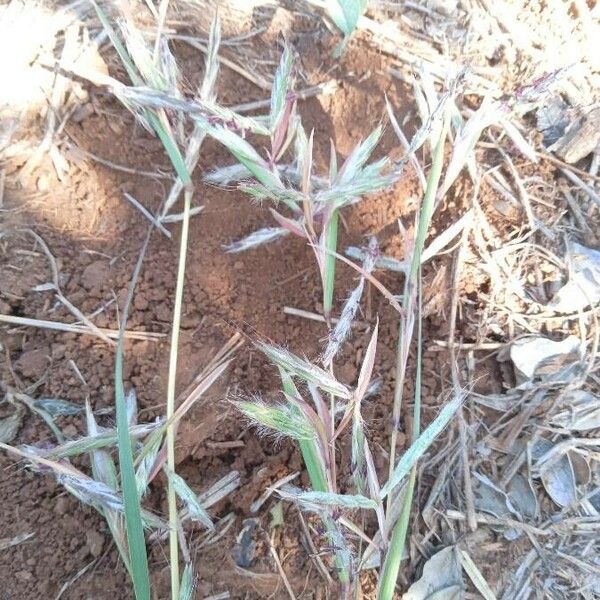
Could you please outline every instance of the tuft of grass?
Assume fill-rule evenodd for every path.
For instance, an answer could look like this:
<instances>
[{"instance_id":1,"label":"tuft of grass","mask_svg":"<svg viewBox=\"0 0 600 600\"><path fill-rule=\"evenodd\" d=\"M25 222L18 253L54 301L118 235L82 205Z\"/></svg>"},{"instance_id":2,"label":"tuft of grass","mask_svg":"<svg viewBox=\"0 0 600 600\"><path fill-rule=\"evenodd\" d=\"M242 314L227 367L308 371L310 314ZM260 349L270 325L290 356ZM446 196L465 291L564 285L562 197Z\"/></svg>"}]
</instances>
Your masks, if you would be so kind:
<instances>
[{"instance_id":1,"label":"tuft of grass","mask_svg":"<svg viewBox=\"0 0 600 600\"><path fill-rule=\"evenodd\" d=\"M266 227L226 246L228 252L241 252L274 241L291 233L307 240L313 249L320 270L323 292L323 314L329 320L333 306L336 257L340 210L359 201L365 195L378 192L392 185L400 174L386 158L367 164L381 137L382 127L378 125L365 140L356 146L338 170L336 150L332 145L329 173L327 177L313 175L313 133L307 136L296 110L296 96L293 90L293 57L290 49L285 48L275 77L270 104L270 114L259 121L270 124L266 133L255 126L251 127L254 132L269 138L271 149L265 157L245 138L245 130L239 131L226 124L211 125L210 120L205 121L209 134L223 145L239 162L238 166L229 167L210 176L211 181L229 182L235 179L244 180L240 188L255 199L270 201L273 205L271 212L279 227ZM293 150L292 178L286 165L278 164L288 149ZM289 211L289 216L282 212L281 206Z\"/></svg>"},{"instance_id":2,"label":"tuft of grass","mask_svg":"<svg viewBox=\"0 0 600 600\"><path fill-rule=\"evenodd\" d=\"M431 148L432 160L425 182L423 200L416 219L414 240L405 237L406 259L402 262L380 256L376 240L370 240L368 249L352 249L352 256L362 262L362 266L353 265L362 276L342 309L341 317L331 332L322 358L324 369L283 349L261 342L256 345L279 368L286 405L273 406L249 402L239 408L258 424L295 440L302 454L311 482L311 491L285 487L280 491L283 497L319 515L323 521L325 542L333 544L333 558L343 594L351 593L357 583L356 566L364 563L343 524L351 522L351 515L366 510L375 511L379 530L372 544L381 558L378 592L378 600L392 600L408 533L419 460L459 410L464 397L459 390L421 434L422 338L421 265L456 235L456 226L424 248L435 209L464 166L471 164L472 150L485 125L495 121L497 113L474 113L473 122L454 121L454 142L448 168L443 176L447 132L459 84L458 79L438 98L434 88L425 84L422 96L422 125L409 145L391 111L392 123L407 152L392 171L395 178L406 163L416 161L415 152L426 144ZM355 387L344 386L335 379L335 358L357 312L365 281L376 268L388 268L405 276L400 319L388 480L380 483L373 463L366 426L362 417L362 404L369 390L375 361L378 327L374 328ZM297 184L285 197L293 213L290 218L272 209L281 228L302 236L314 244L324 291L324 311L327 315L336 259L337 231L336 215L349 198L355 203L362 193L379 189L394 180L384 173L385 160L366 164L381 134L380 127L354 149L339 169L333 150L328 179L315 181L312 174L312 139L298 126L296 137ZM396 446L409 354L414 342L416 328L416 362L412 444L401 456L396 460ZM354 491L341 494L338 488L335 440L349 429L351 437L351 471ZM260 189L262 197L283 200L276 189L264 186ZM278 167L265 161L280 182ZM282 406L286 407L284 424Z\"/></svg>"},{"instance_id":3,"label":"tuft of grass","mask_svg":"<svg viewBox=\"0 0 600 600\"><path fill-rule=\"evenodd\" d=\"M154 47L150 48L125 6L117 31L97 0L91 0L99 20L125 68L133 88L108 77L104 81L121 101L134 113L141 123L160 139L177 175L177 179L163 205L163 211L159 219L143 210L151 224L131 280L117 338L114 378L117 431L100 431L89 407L86 412L89 435L45 452L31 448L21 451L5 446L38 466L42 465L53 470L61 483L80 500L96 507L106 519L132 581L137 600L150 600L150 580L144 528L168 531L170 551L171 593L173 600L189 599L193 592L193 579L187 549L182 538L182 551L187 563L180 581L179 574L180 519L177 504L178 500L185 505L185 515L211 529L212 523L200 500L175 471L174 449L177 424L189 409L227 367L234 344L212 362L180 405L175 407L176 372L178 353L178 342L192 195L191 173L197 163L202 142L206 134L205 118L196 119L191 135L184 141L183 111L177 109L185 102L179 88L179 76L175 61L162 34L169 0L162 0L156 16L157 28ZM180 220L182 224L170 352L166 421L148 425L137 425L137 408L134 395L126 395L123 380L124 344L128 314L142 264L154 227L164 230L163 224ZM216 54L220 37L218 20L214 20L211 32L205 75L194 99L202 115L265 131L260 125L216 106L214 89L217 72ZM142 508L141 501L150 481L162 467L167 472L169 519L168 523ZM89 452L93 477L46 457L68 457ZM184 196L183 215L168 214L183 190ZM111 454L111 448L117 445L118 469ZM165 97L175 103L176 111L170 111ZM111 341L102 331L93 332ZM180 147L186 145L185 159Z\"/></svg>"}]
</instances>

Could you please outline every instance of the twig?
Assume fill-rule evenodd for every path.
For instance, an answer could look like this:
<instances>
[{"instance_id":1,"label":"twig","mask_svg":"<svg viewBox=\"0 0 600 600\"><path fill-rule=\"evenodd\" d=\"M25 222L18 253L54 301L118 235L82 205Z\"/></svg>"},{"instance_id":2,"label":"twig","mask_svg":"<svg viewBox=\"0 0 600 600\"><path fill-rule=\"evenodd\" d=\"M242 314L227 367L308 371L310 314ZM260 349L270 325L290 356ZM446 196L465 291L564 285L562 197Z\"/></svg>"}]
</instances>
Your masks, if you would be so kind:
<instances>
[{"instance_id":1,"label":"twig","mask_svg":"<svg viewBox=\"0 0 600 600\"><path fill-rule=\"evenodd\" d=\"M302 100L321 95L331 95L338 89L339 85L337 79L330 79L332 80L313 86L295 92L298 100ZM271 102L270 98L235 105L228 107L231 110L238 113L244 113L264 108L268 108Z\"/></svg>"},{"instance_id":2,"label":"twig","mask_svg":"<svg viewBox=\"0 0 600 600\"><path fill-rule=\"evenodd\" d=\"M267 91L271 91L271 83L259 75L251 72L234 62L221 55L217 55L217 60L223 65L234 71L261 89ZM207 46L195 40L189 39L184 40L188 44L206 54L209 51Z\"/></svg>"},{"instance_id":3,"label":"twig","mask_svg":"<svg viewBox=\"0 0 600 600\"><path fill-rule=\"evenodd\" d=\"M499 144L497 149L506 163L516 184L519 194L520 199L526 214L530 230L535 231L537 227L535 218L531 206L528 193L521 181L520 175L509 156L502 148Z\"/></svg>"},{"instance_id":4,"label":"twig","mask_svg":"<svg viewBox=\"0 0 600 600\"><path fill-rule=\"evenodd\" d=\"M284 583L286 589L291 600L296 600L296 597L290 584L286 574L283 568L280 560L273 544L274 532L269 539L270 551L276 564L281 577Z\"/></svg>"},{"instance_id":5,"label":"twig","mask_svg":"<svg viewBox=\"0 0 600 600\"><path fill-rule=\"evenodd\" d=\"M570 170L570 171L579 175L597 182L600 182L600 176L585 171L567 163L546 152L536 152L537 156L542 159L552 163L560 167L566 168ZM495 144L493 147L496 148Z\"/></svg>"},{"instance_id":6,"label":"twig","mask_svg":"<svg viewBox=\"0 0 600 600\"><path fill-rule=\"evenodd\" d=\"M589 234L593 234L593 233L586 220L576 200L571 193L567 185L563 181L563 185L559 185L559 188L563 195L574 217L577 224L581 230Z\"/></svg>"},{"instance_id":7,"label":"twig","mask_svg":"<svg viewBox=\"0 0 600 600\"><path fill-rule=\"evenodd\" d=\"M100 560L100 557L96 558L79 570L76 574L63 584L55 598L55 600L60 600L60 599L70 586L74 583L81 577L93 566Z\"/></svg>"},{"instance_id":8,"label":"twig","mask_svg":"<svg viewBox=\"0 0 600 600\"><path fill-rule=\"evenodd\" d=\"M310 556L315 562L318 570L326 582L330 585L334 582L333 581L318 552L311 537L310 532L299 507L295 507L297 508L300 521L310 552Z\"/></svg>"},{"instance_id":9,"label":"twig","mask_svg":"<svg viewBox=\"0 0 600 600\"><path fill-rule=\"evenodd\" d=\"M261 507L276 490L282 486L288 483L297 477L300 473L297 471L280 479L268 487L259 498L252 503L250 507L250 513L257 513Z\"/></svg>"},{"instance_id":10,"label":"twig","mask_svg":"<svg viewBox=\"0 0 600 600\"><path fill-rule=\"evenodd\" d=\"M568 179L579 187L588 194L591 200L598 206L600 206L600 195L598 195L592 187L587 184L574 173L570 169L564 168L560 168L560 170Z\"/></svg>"},{"instance_id":11,"label":"twig","mask_svg":"<svg viewBox=\"0 0 600 600\"><path fill-rule=\"evenodd\" d=\"M291 307L284 306L283 311L286 314L314 321L326 323L327 322L324 316L320 314ZM350 327L356 327L364 324L359 321L353 321ZM339 318L332 317L328 320L334 324L339 322Z\"/></svg>"},{"instance_id":12,"label":"twig","mask_svg":"<svg viewBox=\"0 0 600 600\"><path fill-rule=\"evenodd\" d=\"M173 180L173 175L160 172L161 171L147 171L129 167L115 163L107 159L101 157L83 148L73 134L67 130L66 134L70 137L74 144L75 152L79 152L85 156L109 168L129 174L134 175L152 178Z\"/></svg>"},{"instance_id":13,"label":"twig","mask_svg":"<svg viewBox=\"0 0 600 600\"><path fill-rule=\"evenodd\" d=\"M459 351L465 350L478 351L498 350L508 345L508 343L488 342L480 342L474 343L462 342L450 344L449 342L442 340L433 340L432 343L441 348L449 348L452 344ZM431 347L427 350L434 350L436 349Z\"/></svg>"},{"instance_id":14,"label":"twig","mask_svg":"<svg viewBox=\"0 0 600 600\"><path fill-rule=\"evenodd\" d=\"M371 274L367 272L362 268L342 255L332 250L325 248L324 252L335 257L354 269L364 277L377 288L397 312L401 314L404 312L402 308L392 293L377 279ZM316 248L316 244L308 244L313 247Z\"/></svg>"},{"instance_id":15,"label":"twig","mask_svg":"<svg viewBox=\"0 0 600 600\"><path fill-rule=\"evenodd\" d=\"M0 314L0 322L21 326L29 326L38 328L55 330L86 335L91 335L101 337L101 339L110 338L111 340L118 339L120 333L116 330L103 328L96 328L101 335L81 325L63 323L55 321L44 320ZM125 331L124 335L126 339L150 341L157 341L166 335L162 333L135 331Z\"/></svg>"},{"instance_id":16,"label":"twig","mask_svg":"<svg viewBox=\"0 0 600 600\"><path fill-rule=\"evenodd\" d=\"M480 513L476 513L475 517L478 523L496 525L507 526L540 536L548 536L553 535L553 532L536 527L527 524L513 519L507 518L500 519ZM460 521L465 521L467 518L465 514L455 510L448 510L443 514L450 519Z\"/></svg>"},{"instance_id":17,"label":"twig","mask_svg":"<svg viewBox=\"0 0 600 600\"><path fill-rule=\"evenodd\" d=\"M472 218L465 226L462 233L462 240L456 255L454 266L450 319L450 328L448 344L450 350L452 381L455 394L460 394L461 386L455 344L455 337L458 301L458 282L461 269L463 264L471 226ZM460 449L467 516L468 527L474 532L477 528L473 490L469 462L469 457L467 425L462 404L457 411L459 428ZM480 180L478 179L475 186L474 196L478 194Z\"/></svg>"},{"instance_id":18,"label":"twig","mask_svg":"<svg viewBox=\"0 0 600 600\"><path fill-rule=\"evenodd\" d=\"M138 200L128 193L124 191L123 195L137 210L141 212L143 216L147 218L158 230L170 239L172 237L170 232L162 225L160 221L145 208Z\"/></svg>"},{"instance_id":19,"label":"twig","mask_svg":"<svg viewBox=\"0 0 600 600\"><path fill-rule=\"evenodd\" d=\"M52 275L52 288L57 298L69 311L77 319L83 322L86 327L94 334L113 346L115 342L110 338L64 296L59 284L59 273L56 259L43 239L37 233L30 229L26 228L12 230L13 232L30 234L40 246L49 261Z\"/></svg>"}]
</instances>

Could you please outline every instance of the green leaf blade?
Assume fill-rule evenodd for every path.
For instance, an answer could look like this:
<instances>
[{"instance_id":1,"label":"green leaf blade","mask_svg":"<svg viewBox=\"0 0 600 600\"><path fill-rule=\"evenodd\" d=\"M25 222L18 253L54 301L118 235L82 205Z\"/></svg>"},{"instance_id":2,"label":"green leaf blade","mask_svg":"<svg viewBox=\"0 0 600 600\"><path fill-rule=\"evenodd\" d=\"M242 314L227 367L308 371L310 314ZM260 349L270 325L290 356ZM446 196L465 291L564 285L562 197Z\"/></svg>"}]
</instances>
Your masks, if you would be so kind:
<instances>
[{"instance_id":1,"label":"green leaf blade","mask_svg":"<svg viewBox=\"0 0 600 600\"><path fill-rule=\"evenodd\" d=\"M464 396L459 395L445 405L438 415L402 456L398 462L389 480L383 487L380 494L380 498L384 499L391 491L409 473L418 460L426 451L436 438L450 421L463 402Z\"/></svg>"}]
</instances>

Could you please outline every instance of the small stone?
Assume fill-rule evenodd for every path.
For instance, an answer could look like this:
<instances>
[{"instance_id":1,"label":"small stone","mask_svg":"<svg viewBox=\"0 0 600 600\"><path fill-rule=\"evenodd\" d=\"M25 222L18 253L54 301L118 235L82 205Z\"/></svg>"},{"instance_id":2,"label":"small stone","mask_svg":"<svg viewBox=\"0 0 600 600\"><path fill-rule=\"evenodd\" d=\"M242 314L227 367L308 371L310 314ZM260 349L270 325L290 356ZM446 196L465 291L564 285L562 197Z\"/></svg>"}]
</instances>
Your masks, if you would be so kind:
<instances>
[{"instance_id":1,"label":"small stone","mask_svg":"<svg viewBox=\"0 0 600 600\"><path fill-rule=\"evenodd\" d=\"M68 438L73 438L77 437L79 432L78 431L76 427L72 424L67 424L63 429L63 434Z\"/></svg>"},{"instance_id":2,"label":"small stone","mask_svg":"<svg viewBox=\"0 0 600 600\"><path fill-rule=\"evenodd\" d=\"M69 502L67 496L62 496L57 499L54 508L54 512L60 515L66 514L69 508Z\"/></svg>"},{"instance_id":3,"label":"small stone","mask_svg":"<svg viewBox=\"0 0 600 600\"><path fill-rule=\"evenodd\" d=\"M47 349L35 349L23 353L16 362L15 365L16 369L25 377L34 379L42 376L47 366L48 360L48 354Z\"/></svg>"},{"instance_id":4,"label":"small stone","mask_svg":"<svg viewBox=\"0 0 600 600\"><path fill-rule=\"evenodd\" d=\"M200 324L200 318L196 315L190 315L189 314L181 316L181 329L192 329L197 328Z\"/></svg>"},{"instance_id":5,"label":"small stone","mask_svg":"<svg viewBox=\"0 0 600 600\"><path fill-rule=\"evenodd\" d=\"M41 175L37 180L36 184L38 191L44 193L48 191L50 187L49 182L47 175Z\"/></svg>"},{"instance_id":6,"label":"small stone","mask_svg":"<svg viewBox=\"0 0 600 600\"><path fill-rule=\"evenodd\" d=\"M92 556L96 558L100 556L102 553L103 548L105 539L104 536L95 530L88 530L86 533L86 543L89 551Z\"/></svg>"},{"instance_id":7,"label":"small stone","mask_svg":"<svg viewBox=\"0 0 600 600\"><path fill-rule=\"evenodd\" d=\"M147 309L149 305L149 303L146 297L143 293L137 293L134 299L134 306L136 310L138 310L143 311Z\"/></svg>"},{"instance_id":8,"label":"small stone","mask_svg":"<svg viewBox=\"0 0 600 600\"><path fill-rule=\"evenodd\" d=\"M234 263L233 268L236 270L241 270L244 268L244 264L243 261L239 261L239 260Z\"/></svg>"},{"instance_id":9,"label":"small stone","mask_svg":"<svg viewBox=\"0 0 600 600\"><path fill-rule=\"evenodd\" d=\"M161 304L156 307L155 312L155 317L157 321L165 322L169 322L172 317L171 311L166 304Z\"/></svg>"},{"instance_id":10,"label":"small stone","mask_svg":"<svg viewBox=\"0 0 600 600\"><path fill-rule=\"evenodd\" d=\"M119 135L123 132L123 128L121 124L113 119L108 119L110 120L107 120L108 125L112 130L115 134Z\"/></svg>"},{"instance_id":11,"label":"small stone","mask_svg":"<svg viewBox=\"0 0 600 600\"><path fill-rule=\"evenodd\" d=\"M29 581L33 579L33 574L29 571L25 570L21 570L14 573L15 577L20 580L25 581Z\"/></svg>"},{"instance_id":12,"label":"small stone","mask_svg":"<svg viewBox=\"0 0 600 600\"><path fill-rule=\"evenodd\" d=\"M65 357L66 347L64 344L56 343L52 345L51 352L53 359L59 360Z\"/></svg>"},{"instance_id":13,"label":"small stone","mask_svg":"<svg viewBox=\"0 0 600 600\"><path fill-rule=\"evenodd\" d=\"M84 104L77 107L74 111L71 117L71 120L76 123L79 123L86 119L94 113L94 108L92 104L88 102Z\"/></svg>"},{"instance_id":14,"label":"small stone","mask_svg":"<svg viewBox=\"0 0 600 600\"><path fill-rule=\"evenodd\" d=\"M42 593L42 597L45 597L49 595L52 587L50 580L43 580L39 582L38 583L38 590Z\"/></svg>"},{"instance_id":15,"label":"small stone","mask_svg":"<svg viewBox=\"0 0 600 600\"><path fill-rule=\"evenodd\" d=\"M103 286L108 278L110 268L106 261L95 261L86 267L83 272L81 279L82 285L88 290L99 288Z\"/></svg>"},{"instance_id":16,"label":"small stone","mask_svg":"<svg viewBox=\"0 0 600 600\"><path fill-rule=\"evenodd\" d=\"M143 357L150 352L151 346L149 342L144 340L145 341L141 341L133 343L131 349L131 355L137 357Z\"/></svg>"}]
</instances>

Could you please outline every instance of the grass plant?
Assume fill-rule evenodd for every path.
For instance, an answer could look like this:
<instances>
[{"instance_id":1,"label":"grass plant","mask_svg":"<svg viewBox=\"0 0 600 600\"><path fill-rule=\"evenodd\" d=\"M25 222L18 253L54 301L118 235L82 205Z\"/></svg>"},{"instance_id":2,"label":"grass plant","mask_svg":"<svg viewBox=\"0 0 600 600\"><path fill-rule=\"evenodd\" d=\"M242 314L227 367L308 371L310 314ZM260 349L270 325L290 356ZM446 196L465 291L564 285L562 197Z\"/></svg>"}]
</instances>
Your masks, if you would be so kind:
<instances>
[{"instance_id":1,"label":"grass plant","mask_svg":"<svg viewBox=\"0 0 600 600\"><path fill-rule=\"evenodd\" d=\"M51 468L61 483L83 502L93 505L105 518L132 581L137 600L151 600L148 561L144 529L149 527L169 533L171 592L173 600L189 599L193 594L193 580L189 558L180 581L179 573L180 515L176 500L184 503L186 517L195 519L207 527L213 527L210 518L195 494L175 471L174 453L177 425L187 411L226 368L233 345L201 377L188 397L176 409L176 380L179 333L192 193L191 178L205 133L198 123L187 140L178 140L177 133L183 131L180 112L172 121L163 107L140 107L124 99L127 106L135 111L140 121L160 139L178 177L164 204L160 219L151 218L152 223L132 278L117 337L114 378L115 392L116 430L110 433L99 429L91 409L87 408L88 436L53 449L50 455L65 458L89 452L92 466L92 478L74 468L44 457L46 453L36 448L20 450L4 445L2 447L27 459L36 467ZM162 228L160 221L169 222L181 220L182 226L171 336L166 420L144 427L146 441L134 440L131 434L136 430L137 410L132 404L132 394L125 394L123 378L124 346L128 313L149 240L155 224ZM119 33L112 25L112 21L95 0L90 0L133 85L146 91L166 93L179 97L177 68L167 43L160 37L169 1L161 1L154 48L150 49L124 4ZM167 523L142 508L141 501L149 482L161 468L167 473L169 516ZM219 25L216 19L212 29L204 80L196 93L199 100L213 101L217 70L216 51L219 41ZM184 208L180 219L167 214L176 202L184 189ZM118 453L118 469L109 451L115 445ZM186 145L185 159L179 145Z\"/></svg>"},{"instance_id":2,"label":"grass plant","mask_svg":"<svg viewBox=\"0 0 600 600\"><path fill-rule=\"evenodd\" d=\"M288 351L259 342L257 346L277 367L281 373L284 403L276 407L253 401L241 401L238 406L250 420L279 434L297 440L311 481L312 491L306 491L284 487L281 495L320 515L323 522L327 546L332 548L334 562L344 597L349 597L355 588L358 570L365 557L355 556L356 549L349 540L348 519L342 513L373 512L378 524L378 534L372 542L380 565L378 599L389 600L393 598L408 530L417 475L416 464L461 406L464 397L460 392L446 404L435 419L421 433L421 394L422 364L421 265L428 256L425 244L434 210L458 174L468 162L475 138L482 133L476 122L456 125L454 146L446 176L442 179L447 132L460 78L440 97L430 90L429 101L423 99L422 125L407 148L406 156L395 166L394 177L414 156L415 152L427 143L432 151L432 163L426 178L423 199L416 218L414 239L405 238L406 258L400 267L379 254L376 240L370 240L369 247L354 254L363 264L356 269L364 275L345 303L335 328L331 330L322 360L326 369L294 356ZM374 327L355 388L344 386L333 376L335 355L350 328L359 304L365 279L377 267L391 267L405 275L400 318L389 469L387 480L382 485L375 470L361 410L372 376L379 328ZM352 152L338 173L333 160L329 180L330 190L316 192L336 196L335 186L357 178L344 176L356 167L364 178L363 185L354 188L353 202L364 193L378 189L383 182L379 164L364 166L380 134L379 128ZM412 445L396 460L397 435L401 427L402 394L408 371L408 359L416 327L417 331ZM351 432L352 448L350 470L353 476L354 491L341 494L337 477L336 439L347 430ZM329 210L324 222L323 256L336 260L336 238L333 211ZM311 201L295 223L301 224L306 237L310 240L310 217L323 209ZM306 174L312 171L305 163L311 152L299 150L296 163L302 167L297 176L305 177L300 189L310 190ZM324 297L330 298L332 283L321 271ZM301 131L297 148L312 148L312 134L308 141ZM401 134L399 126L391 112L393 128ZM326 317L331 313L331 305L324 303ZM372 171L378 184L367 181ZM326 267L332 278L335 269ZM323 394L330 395L329 404Z\"/></svg>"}]
</instances>

